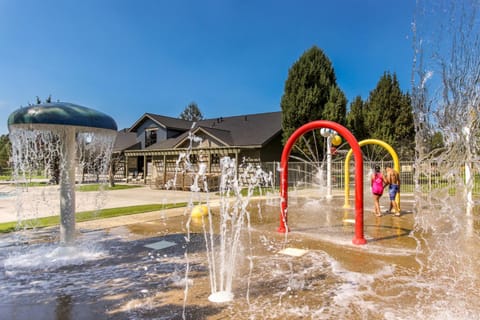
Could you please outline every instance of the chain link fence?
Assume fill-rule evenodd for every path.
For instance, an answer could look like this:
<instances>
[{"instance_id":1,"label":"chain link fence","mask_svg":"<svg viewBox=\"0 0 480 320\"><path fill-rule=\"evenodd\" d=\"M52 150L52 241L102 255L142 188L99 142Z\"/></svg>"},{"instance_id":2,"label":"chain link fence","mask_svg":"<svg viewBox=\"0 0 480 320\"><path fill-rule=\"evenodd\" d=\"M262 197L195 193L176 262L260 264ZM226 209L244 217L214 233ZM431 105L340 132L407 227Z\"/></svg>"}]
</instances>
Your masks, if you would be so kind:
<instances>
[{"instance_id":1,"label":"chain link fence","mask_svg":"<svg viewBox=\"0 0 480 320\"><path fill-rule=\"evenodd\" d=\"M448 188L455 189L459 181L465 181L465 172L464 168L456 168L453 173L451 170L443 175L439 169L439 165L434 161L421 163L418 167L420 171L418 175L418 184L423 192L430 192L436 189L443 188ZM288 183L289 187L304 188L315 186L326 186L327 180L327 167L326 162L315 163L309 162L289 162L288 167ZM401 161L399 164L400 168L401 192L406 193L412 193L415 189L415 171L417 169L414 161ZM332 190L344 190L345 186L345 162L343 161L333 161L331 164L331 182ZM370 177L373 172L374 165L379 165L383 173L387 164L393 165L393 161L369 162L364 162L364 188L370 188ZM280 162L265 162L260 165L262 170L273 173L273 183L276 188L279 188L280 182ZM348 167L349 182L350 188L354 189L355 176L356 174L353 160ZM480 171L477 169L474 172L474 182L473 193L480 196ZM472 168L480 168L480 163L472 165Z\"/></svg>"}]
</instances>

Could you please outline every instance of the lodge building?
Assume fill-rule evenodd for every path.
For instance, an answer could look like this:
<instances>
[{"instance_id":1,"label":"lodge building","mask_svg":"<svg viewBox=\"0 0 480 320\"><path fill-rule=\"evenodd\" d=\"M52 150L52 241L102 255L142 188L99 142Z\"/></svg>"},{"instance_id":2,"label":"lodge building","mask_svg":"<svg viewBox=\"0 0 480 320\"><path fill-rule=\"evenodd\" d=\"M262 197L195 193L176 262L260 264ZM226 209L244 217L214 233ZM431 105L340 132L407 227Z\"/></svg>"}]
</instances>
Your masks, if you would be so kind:
<instances>
[{"instance_id":1,"label":"lodge building","mask_svg":"<svg viewBox=\"0 0 480 320\"><path fill-rule=\"evenodd\" d=\"M191 173L179 172L177 163L182 155L189 154L189 162L194 166L204 163L209 181L209 185L216 185L220 171L220 159L227 156L236 160L237 167L243 163L257 163L279 161L282 150L281 112L270 112L201 120L196 122L149 113L145 113L129 128L118 131L113 152L113 157L119 159L116 176L121 175L128 182L144 183L159 188L164 188L167 182L172 180L175 174L176 189L187 189L192 183Z\"/></svg>"}]
</instances>

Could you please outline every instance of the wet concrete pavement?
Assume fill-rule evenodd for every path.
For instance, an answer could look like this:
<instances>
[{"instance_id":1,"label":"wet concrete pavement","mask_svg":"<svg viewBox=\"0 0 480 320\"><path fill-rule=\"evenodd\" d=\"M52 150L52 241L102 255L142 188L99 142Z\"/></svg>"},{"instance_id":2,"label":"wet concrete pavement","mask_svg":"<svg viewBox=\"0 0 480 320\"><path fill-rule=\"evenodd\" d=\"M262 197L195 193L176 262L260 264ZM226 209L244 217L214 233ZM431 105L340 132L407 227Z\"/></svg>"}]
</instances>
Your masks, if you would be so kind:
<instances>
[{"instance_id":1,"label":"wet concrete pavement","mask_svg":"<svg viewBox=\"0 0 480 320\"><path fill-rule=\"evenodd\" d=\"M4 263L0 281L0 313L10 319L30 319L32 314L38 315L37 319L250 319L298 319L323 314L328 318L359 319L365 318L361 312L346 317L342 306L333 307L331 301L338 293L338 287L352 280L342 278L344 273L376 273L382 263L400 265L408 269L417 269L414 257L415 242L409 235L413 227L412 196L404 196L402 203L403 214L400 218L387 215L379 218L374 215L368 200L365 205L364 226L367 245L359 246L351 244L354 233L353 209L342 209L343 199L338 193L332 201L316 200L297 193L290 202L289 219L291 232L287 235L276 232L279 223L279 198L275 195L250 204L252 226L249 246L247 237L241 249L243 258L250 256L254 270L249 269L246 261L239 262L234 291L236 300L228 304L212 304L207 299L210 292L208 266L205 260L205 246L204 227L196 220L186 227L189 213L186 208L180 208L78 223L77 239L80 244L100 251L99 257L73 266L56 267L48 264L33 267L5 263L15 253L24 254L46 245L51 247L57 240L57 228L47 228L35 233L9 235L1 237L0 258ZM152 203L188 202L191 197L189 192L162 191L143 188L115 191L108 194L107 207ZM281 255L280 251L288 247L305 250L306 254L301 257ZM346 271L332 271L330 259L339 260ZM214 217L218 216L218 200L211 197ZM174 244L153 249L156 244ZM189 271L187 280L184 273L188 263ZM389 202L382 201L384 208ZM382 319L372 315L371 319Z\"/></svg>"}]
</instances>

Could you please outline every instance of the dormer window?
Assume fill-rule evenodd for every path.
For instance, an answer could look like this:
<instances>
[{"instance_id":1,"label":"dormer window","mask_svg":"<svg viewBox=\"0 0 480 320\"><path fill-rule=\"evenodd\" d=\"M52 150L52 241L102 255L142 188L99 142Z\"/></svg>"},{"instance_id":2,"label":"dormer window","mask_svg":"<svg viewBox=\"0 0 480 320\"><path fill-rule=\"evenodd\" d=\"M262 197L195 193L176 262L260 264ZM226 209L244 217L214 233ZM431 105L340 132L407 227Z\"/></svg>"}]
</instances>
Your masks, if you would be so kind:
<instances>
[{"instance_id":1,"label":"dormer window","mask_svg":"<svg viewBox=\"0 0 480 320\"><path fill-rule=\"evenodd\" d=\"M155 144L157 141L157 132L158 128L149 128L145 130L145 147L149 147L151 145Z\"/></svg>"}]
</instances>

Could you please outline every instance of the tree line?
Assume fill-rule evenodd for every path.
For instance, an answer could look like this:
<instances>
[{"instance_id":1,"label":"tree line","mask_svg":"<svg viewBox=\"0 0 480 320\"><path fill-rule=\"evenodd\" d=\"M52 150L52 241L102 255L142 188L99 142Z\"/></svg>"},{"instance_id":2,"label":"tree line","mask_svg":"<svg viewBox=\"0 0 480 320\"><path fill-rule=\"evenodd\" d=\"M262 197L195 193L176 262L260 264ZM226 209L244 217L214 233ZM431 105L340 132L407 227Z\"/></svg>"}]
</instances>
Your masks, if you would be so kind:
<instances>
[{"instance_id":1,"label":"tree line","mask_svg":"<svg viewBox=\"0 0 480 320\"><path fill-rule=\"evenodd\" d=\"M413 113L412 100L409 94L402 91L395 73L385 72L380 78L376 86L365 101L359 96L355 97L347 110L347 99L337 83L334 69L330 60L320 48L313 46L298 59L289 70L284 92L281 101L283 136L284 143L298 127L314 120L329 120L339 123L351 131L358 141L366 139L379 139L391 145L397 152L400 158L411 160L415 157L415 131Z\"/></svg>"},{"instance_id":2,"label":"tree line","mask_svg":"<svg viewBox=\"0 0 480 320\"><path fill-rule=\"evenodd\" d=\"M347 109L347 98L337 83L334 69L330 60L320 48L313 46L302 55L291 67L289 71L280 105L282 112L283 143L285 144L287 140L297 128L311 121L318 120L329 120L339 123L351 131L358 141L366 139L376 139L384 141L393 147L401 159L412 160L415 156L415 130L412 100L410 94L402 92L396 74L386 71L380 78L376 86L365 101L359 96L355 97ZM179 116L182 119L194 121L203 119L203 116L197 104L192 101ZM437 132L430 137L430 146L432 150L442 144L442 135ZM308 143L308 138L303 141L298 141L299 146ZM318 137L317 141L322 141L322 137Z\"/></svg>"}]
</instances>

